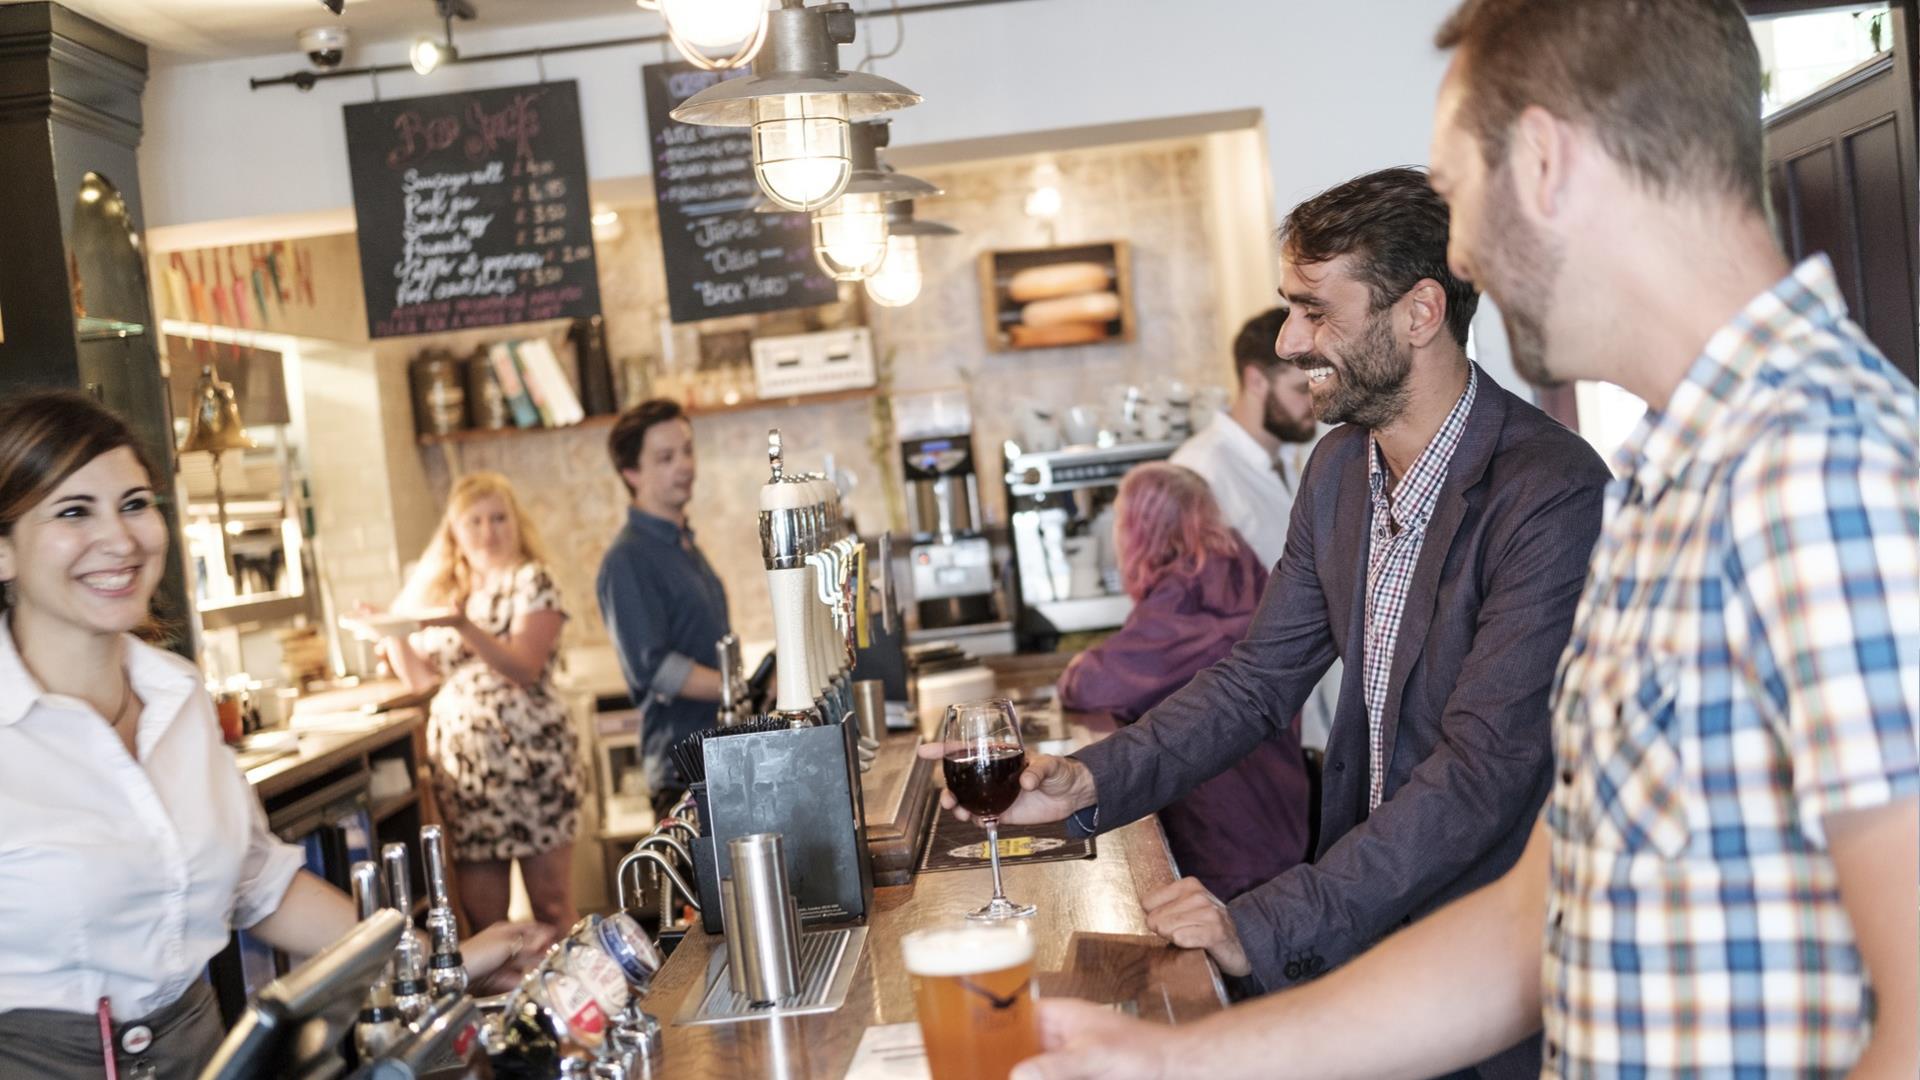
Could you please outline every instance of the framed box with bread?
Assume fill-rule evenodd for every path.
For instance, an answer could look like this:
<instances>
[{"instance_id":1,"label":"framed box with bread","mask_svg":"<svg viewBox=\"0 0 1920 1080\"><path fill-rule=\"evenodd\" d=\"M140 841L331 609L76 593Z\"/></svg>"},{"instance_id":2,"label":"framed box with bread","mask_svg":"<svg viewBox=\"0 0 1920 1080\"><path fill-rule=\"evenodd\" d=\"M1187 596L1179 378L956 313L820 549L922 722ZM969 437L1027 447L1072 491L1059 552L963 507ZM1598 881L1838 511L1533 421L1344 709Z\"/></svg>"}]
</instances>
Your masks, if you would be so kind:
<instances>
[{"instance_id":1,"label":"framed box with bread","mask_svg":"<svg viewBox=\"0 0 1920 1080\"><path fill-rule=\"evenodd\" d=\"M1135 333L1128 244L1124 240L1056 247L982 252L979 261L985 336L992 351L1044 348L1131 341Z\"/></svg>"}]
</instances>

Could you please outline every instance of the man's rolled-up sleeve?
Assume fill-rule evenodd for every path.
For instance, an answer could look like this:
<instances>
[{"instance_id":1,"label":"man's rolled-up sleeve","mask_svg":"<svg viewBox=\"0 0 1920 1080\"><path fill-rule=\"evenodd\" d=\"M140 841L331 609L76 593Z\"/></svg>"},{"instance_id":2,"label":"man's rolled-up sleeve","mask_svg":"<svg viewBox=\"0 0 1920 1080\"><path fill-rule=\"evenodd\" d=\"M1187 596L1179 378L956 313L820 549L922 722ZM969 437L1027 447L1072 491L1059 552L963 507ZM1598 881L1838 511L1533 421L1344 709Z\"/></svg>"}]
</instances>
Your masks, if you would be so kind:
<instances>
[{"instance_id":1,"label":"man's rolled-up sleeve","mask_svg":"<svg viewBox=\"0 0 1920 1080\"><path fill-rule=\"evenodd\" d=\"M670 702L678 696L694 666L693 659L670 648L668 614L662 590L634 565L632 560L610 558L601 568L595 592L602 616L635 704L655 699Z\"/></svg>"}]
</instances>

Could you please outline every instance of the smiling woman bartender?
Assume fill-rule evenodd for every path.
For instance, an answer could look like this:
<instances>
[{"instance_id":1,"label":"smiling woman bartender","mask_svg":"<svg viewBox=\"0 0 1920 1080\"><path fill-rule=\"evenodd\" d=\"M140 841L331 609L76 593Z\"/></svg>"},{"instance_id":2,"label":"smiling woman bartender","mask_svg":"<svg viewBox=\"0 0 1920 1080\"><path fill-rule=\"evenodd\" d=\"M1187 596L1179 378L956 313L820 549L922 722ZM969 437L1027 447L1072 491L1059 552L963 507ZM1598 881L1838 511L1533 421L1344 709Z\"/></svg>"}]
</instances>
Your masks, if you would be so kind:
<instances>
[{"instance_id":1,"label":"smiling woman bartender","mask_svg":"<svg viewBox=\"0 0 1920 1080\"><path fill-rule=\"evenodd\" d=\"M0 794L0 1080L100 1078L110 1037L121 1076L192 1078L210 1057L224 1034L203 971L237 927L290 954L311 955L354 925L354 907L346 896L303 869L303 852L268 833L260 805L220 739L210 699L191 663L140 641L169 540L148 467L125 423L86 396L38 391L0 404ZM501 926L466 943L472 973L511 979L514 959L538 956L551 932L539 926Z\"/></svg>"}]
</instances>

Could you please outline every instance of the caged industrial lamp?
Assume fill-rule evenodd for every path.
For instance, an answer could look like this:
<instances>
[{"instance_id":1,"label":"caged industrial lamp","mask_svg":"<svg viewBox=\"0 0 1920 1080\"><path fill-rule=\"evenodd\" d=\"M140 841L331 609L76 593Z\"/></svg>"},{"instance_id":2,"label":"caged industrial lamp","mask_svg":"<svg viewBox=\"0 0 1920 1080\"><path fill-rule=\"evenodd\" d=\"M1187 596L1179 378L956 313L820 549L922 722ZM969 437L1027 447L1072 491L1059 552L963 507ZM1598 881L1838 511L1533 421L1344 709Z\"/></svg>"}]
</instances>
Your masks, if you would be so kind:
<instances>
[{"instance_id":1,"label":"caged industrial lamp","mask_svg":"<svg viewBox=\"0 0 1920 1080\"><path fill-rule=\"evenodd\" d=\"M922 289L923 277L918 248L921 237L957 235L958 230L946 224L915 219L913 199L904 199L890 203L887 209L888 225L887 253L878 270L865 280L865 289L869 298L883 307L901 307L914 302Z\"/></svg>"},{"instance_id":2,"label":"caged industrial lamp","mask_svg":"<svg viewBox=\"0 0 1920 1080\"><path fill-rule=\"evenodd\" d=\"M764 193L786 211L811 211L824 207L845 192L853 173L851 123L920 103L920 95L882 76L838 69L838 48L855 40L855 16L848 4L835 2L808 8L801 0L785 0L768 15L766 41L750 76L722 81L692 96L671 112L674 120L695 125L751 128L755 176Z\"/></svg>"},{"instance_id":3,"label":"caged industrial lamp","mask_svg":"<svg viewBox=\"0 0 1920 1080\"><path fill-rule=\"evenodd\" d=\"M668 37L685 60L704 70L722 70L744 66L753 60L766 40L768 24L767 0L635 0L639 8L659 12L664 22Z\"/></svg>"},{"instance_id":4,"label":"caged industrial lamp","mask_svg":"<svg viewBox=\"0 0 1920 1080\"><path fill-rule=\"evenodd\" d=\"M888 205L894 201L939 194L939 189L925 181L880 165L877 152L889 142L890 121L878 120L853 125L851 144L851 175L842 196L813 213L814 250L818 262L828 274L838 281L861 281L878 271L888 252Z\"/></svg>"}]
</instances>

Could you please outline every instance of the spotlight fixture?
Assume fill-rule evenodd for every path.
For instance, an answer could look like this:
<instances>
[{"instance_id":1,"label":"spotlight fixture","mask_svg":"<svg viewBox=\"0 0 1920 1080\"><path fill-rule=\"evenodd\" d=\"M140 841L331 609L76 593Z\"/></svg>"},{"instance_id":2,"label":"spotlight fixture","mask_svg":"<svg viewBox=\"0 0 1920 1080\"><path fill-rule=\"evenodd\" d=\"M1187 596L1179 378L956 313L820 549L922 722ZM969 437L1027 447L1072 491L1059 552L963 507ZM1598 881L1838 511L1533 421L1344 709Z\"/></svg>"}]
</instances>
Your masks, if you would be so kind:
<instances>
[{"instance_id":1,"label":"spotlight fixture","mask_svg":"<svg viewBox=\"0 0 1920 1080\"><path fill-rule=\"evenodd\" d=\"M638 7L659 13L663 19L668 37L685 60L704 70L721 70L746 66L758 54L766 39L768 24L767 0L636 0ZM710 51L719 51L721 56L710 55Z\"/></svg>"},{"instance_id":2,"label":"spotlight fixture","mask_svg":"<svg viewBox=\"0 0 1920 1080\"><path fill-rule=\"evenodd\" d=\"M410 50L409 59L412 67L419 75L428 75L445 64L458 59L459 53L453 41L452 24L455 18L470 20L476 18L476 12L469 0L434 0L436 11L443 23L443 39L439 41L424 35L417 37Z\"/></svg>"},{"instance_id":3,"label":"spotlight fixture","mask_svg":"<svg viewBox=\"0 0 1920 1080\"><path fill-rule=\"evenodd\" d=\"M900 307L911 303L920 293L924 280L919 254L919 242L921 237L957 235L958 230L942 223L915 219L913 199L893 201L887 206L888 226L888 250L880 268L865 280L866 295L877 304L886 307Z\"/></svg>"},{"instance_id":4,"label":"spotlight fixture","mask_svg":"<svg viewBox=\"0 0 1920 1080\"><path fill-rule=\"evenodd\" d=\"M866 73L839 70L838 47L855 40L855 14L845 2L806 7L803 0L780 0L780 8L769 13L765 46L750 76L721 81L686 100L670 113L675 120L696 125L751 128L756 179L767 196L788 211L812 211L825 206L845 192L853 173L850 123L919 103L920 95L889 79Z\"/></svg>"}]
</instances>

